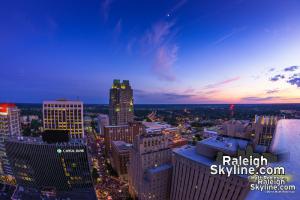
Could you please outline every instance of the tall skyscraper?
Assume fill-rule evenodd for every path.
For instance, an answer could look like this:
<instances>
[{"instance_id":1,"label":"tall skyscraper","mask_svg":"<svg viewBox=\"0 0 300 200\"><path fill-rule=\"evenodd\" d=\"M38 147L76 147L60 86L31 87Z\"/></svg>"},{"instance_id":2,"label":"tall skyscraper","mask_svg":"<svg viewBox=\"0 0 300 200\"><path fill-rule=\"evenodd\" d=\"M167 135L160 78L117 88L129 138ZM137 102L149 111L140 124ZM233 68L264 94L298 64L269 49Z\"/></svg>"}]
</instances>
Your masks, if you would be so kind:
<instances>
[{"instance_id":1,"label":"tall skyscraper","mask_svg":"<svg viewBox=\"0 0 300 200\"><path fill-rule=\"evenodd\" d=\"M217 199L221 199L244 200L250 189L247 176L232 175L228 178L227 175L211 175L210 167L215 161L216 156L218 152L222 152L224 155L235 156L237 155L238 149L245 149L250 142L245 140L232 138L224 138L219 136L217 137L212 137L198 142L196 146L186 146L173 150L174 155L173 164L174 162L172 177L171 196L170 200L176 200L187 199L192 200Z\"/></svg>"},{"instance_id":2,"label":"tall skyscraper","mask_svg":"<svg viewBox=\"0 0 300 200\"><path fill-rule=\"evenodd\" d=\"M172 159L171 150L168 143L168 138L166 135L157 133L159 134L143 134L136 137L132 148L130 154L130 159L128 175L129 183L129 190L132 197L141 200L156 199L165 200L169 199L171 182L172 166L171 161Z\"/></svg>"},{"instance_id":3,"label":"tall skyscraper","mask_svg":"<svg viewBox=\"0 0 300 200\"><path fill-rule=\"evenodd\" d=\"M12 175L12 171L7 158L6 153L4 142L8 137L13 136L18 136L21 134L20 121L20 111L16 106L15 104L11 104L3 103L4 104L0 104L0 175Z\"/></svg>"},{"instance_id":4,"label":"tall skyscraper","mask_svg":"<svg viewBox=\"0 0 300 200\"><path fill-rule=\"evenodd\" d=\"M68 142L64 142L60 143L56 141L51 141L55 143L49 143L54 137L47 141L43 141L41 137L37 138L27 137L10 137L5 143L8 158L11 164L18 185L25 188L34 189L39 193L47 191L50 189L58 199L96 199L95 192L93 186L92 179L88 162L87 148L84 142L79 139L72 139Z\"/></svg>"},{"instance_id":5,"label":"tall skyscraper","mask_svg":"<svg viewBox=\"0 0 300 200\"><path fill-rule=\"evenodd\" d=\"M68 130L70 134L71 138L83 138L84 136L84 124L83 115L83 102L79 101L78 101L56 100L58 101L44 101L43 104L43 124L44 130Z\"/></svg>"},{"instance_id":6,"label":"tall skyscraper","mask_svg":"<svg viewBox=\"0 0 300 200\"><path fill-rule=\"evenodd\" d=\"M133 97L133 91L128 80L124 80L121 84L120 80L114 80L113 83L112 88L110 89L109 110L109 117L110 125L126 125L128 122L132 122L134 119Z\"/></svg>"}]
</instances>

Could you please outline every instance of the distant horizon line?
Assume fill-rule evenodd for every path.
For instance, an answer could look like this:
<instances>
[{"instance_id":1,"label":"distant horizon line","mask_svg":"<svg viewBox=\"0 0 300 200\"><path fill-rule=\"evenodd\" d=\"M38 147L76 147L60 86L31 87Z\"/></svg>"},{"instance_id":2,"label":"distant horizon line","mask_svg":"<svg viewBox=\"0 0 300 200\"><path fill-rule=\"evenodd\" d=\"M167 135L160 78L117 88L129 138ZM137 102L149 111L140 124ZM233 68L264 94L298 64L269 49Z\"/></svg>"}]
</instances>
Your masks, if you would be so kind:
<instances>
[{"instance_id":1,"label":"distant horizon line","mask_svg":"<svg viewBox=\"0 0 300 200\"><path fill-rule=\"evenodd\" d=\"M230 104L237 105L278 105L299 104L300 106L300 103L136 103L133 105L232 105ZM0 102L1 103L6 103L23 104L43 104L43 102L38 102L40 103L34 102ZM84 101L81 102L86 105L109 105L109 103L84 103Z\"/></svg>"}]
</instances>

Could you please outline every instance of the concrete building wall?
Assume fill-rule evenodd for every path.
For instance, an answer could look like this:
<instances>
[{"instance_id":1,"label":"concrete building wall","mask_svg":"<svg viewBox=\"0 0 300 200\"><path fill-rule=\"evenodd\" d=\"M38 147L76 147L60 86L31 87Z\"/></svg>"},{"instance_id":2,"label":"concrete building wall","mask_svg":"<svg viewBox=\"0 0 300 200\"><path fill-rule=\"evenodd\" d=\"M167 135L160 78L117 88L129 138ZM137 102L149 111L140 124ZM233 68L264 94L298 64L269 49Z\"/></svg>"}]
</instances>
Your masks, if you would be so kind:
<instances>
[{"instance_id":1,"label":"concrete building wall","mask_svg":"<svg viewBox=\"0 0 300 200\"><path fill-rule=\"evenodd\" d=\"M130 153L130 159L128 179L129 179L129 189L131 196L140 200L152 199L156 199L165 200L169 199L171 179L171 150L168 146L168 141L166 136L162 134L150 135L144 134L136 137L133 147Z\"/></svg>"},{"instance_id":2,"label":"concrete building wall","mask_svg":"<svg viewBox=\"0 0 300 200\"><path fill-rule=\"evenodd\" d=\"M223 200L227 199L236 200L244 200L249 190L247 179L236 176L232 176L228 177L225 175L211 175L209 167L201 164L178 154L174 154L174 162L172 179L171 194L171 200L181 200L185 199L194 200Z\"/></svg>"}]
</instances>

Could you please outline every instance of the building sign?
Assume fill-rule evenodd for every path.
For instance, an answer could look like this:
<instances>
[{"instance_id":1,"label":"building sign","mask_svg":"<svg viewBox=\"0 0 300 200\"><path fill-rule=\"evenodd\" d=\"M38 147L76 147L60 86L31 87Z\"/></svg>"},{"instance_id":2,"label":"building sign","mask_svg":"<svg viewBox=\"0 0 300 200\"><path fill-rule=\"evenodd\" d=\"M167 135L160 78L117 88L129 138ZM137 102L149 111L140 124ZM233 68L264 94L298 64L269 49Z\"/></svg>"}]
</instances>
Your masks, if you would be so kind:
<instances>
[{"instance_id":1,"label":"building sign","mask_svg":"<svg viewBox=\"0 0 300 200\"><path fill-rule=\"evenodd\" d=\"M84 149L57 149L57 153L60 153L58 154L63 153L83 153L84 151Z\"/></svg>"}]
</instances>

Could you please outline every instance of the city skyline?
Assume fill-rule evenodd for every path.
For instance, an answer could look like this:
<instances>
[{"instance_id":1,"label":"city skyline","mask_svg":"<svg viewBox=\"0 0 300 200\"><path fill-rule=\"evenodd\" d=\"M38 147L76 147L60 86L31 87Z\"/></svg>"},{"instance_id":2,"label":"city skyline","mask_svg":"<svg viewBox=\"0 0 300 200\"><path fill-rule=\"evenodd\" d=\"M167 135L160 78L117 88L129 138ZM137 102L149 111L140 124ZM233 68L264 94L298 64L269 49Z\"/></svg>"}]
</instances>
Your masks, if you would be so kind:
<instances>
[{"instance_id":1,"label":"city skyline","mask_svg":"<svg viewBox=\"0 0 300 200\"><path fill-rule=\"evenodd\" d=\"M155 104L164 103L194 104L209 103L297 103L300 99L300 24L300 2L295 0L279 1L280 0L252 1L247 0L223 1L194 1L190 0L158 1L118 1L114 0L72 1L40 1L13 1L2 3L0 10L0 43L1 77L2 93L0 101L22 103L40 103L46 99L79 99L86 103L107 103L112 79L130 80L133 90L135 104L151 103Z\"/></svg>"}]
</instances>

